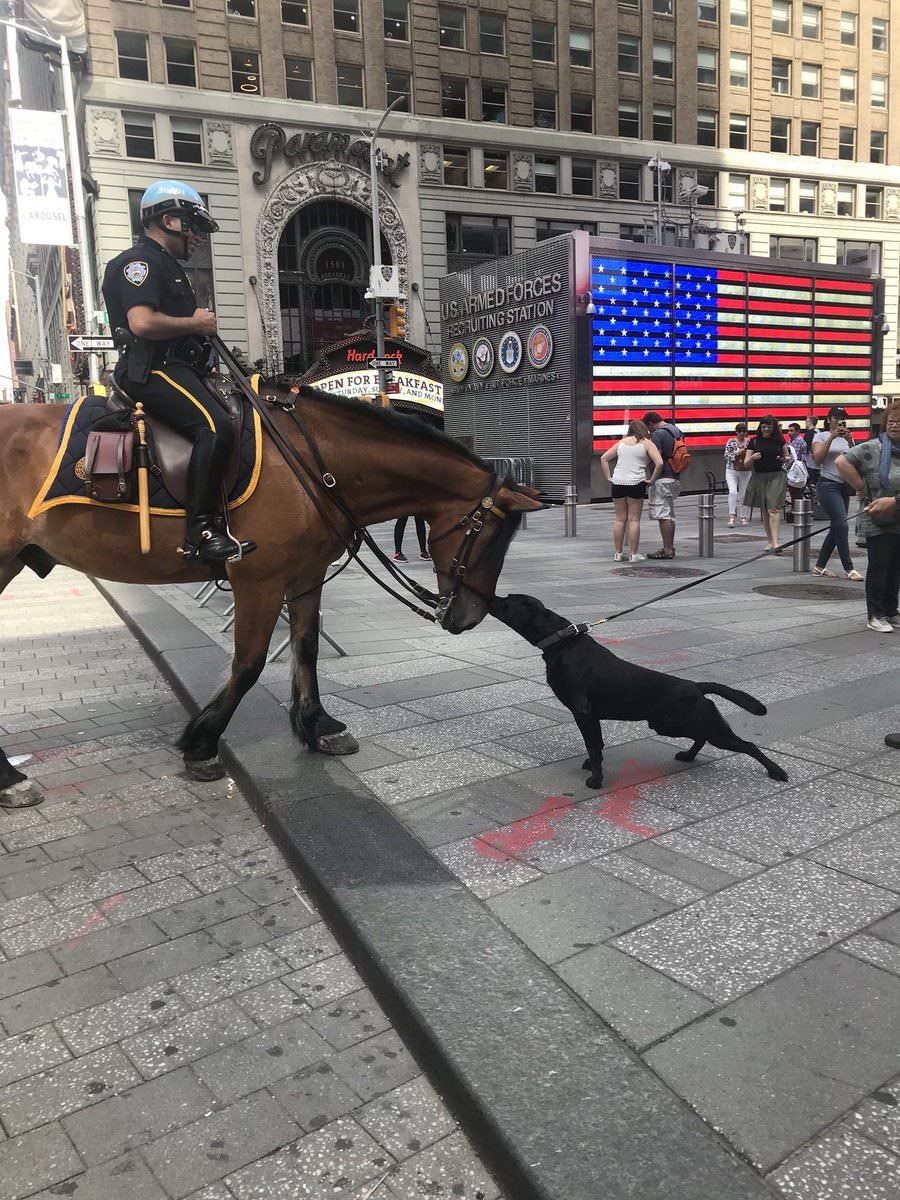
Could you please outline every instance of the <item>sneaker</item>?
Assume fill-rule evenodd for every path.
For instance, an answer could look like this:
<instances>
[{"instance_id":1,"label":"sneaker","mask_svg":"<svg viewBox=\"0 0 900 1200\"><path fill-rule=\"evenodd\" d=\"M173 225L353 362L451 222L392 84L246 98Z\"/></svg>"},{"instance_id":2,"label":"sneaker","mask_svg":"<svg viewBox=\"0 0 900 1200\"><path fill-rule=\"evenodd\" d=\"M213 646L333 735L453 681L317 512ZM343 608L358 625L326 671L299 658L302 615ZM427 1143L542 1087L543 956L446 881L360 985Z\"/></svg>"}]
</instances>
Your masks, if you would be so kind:
<instances>
[{"instance_id":1,"label":"sneaker","mask_svg":"<svg viewBox=\"0 0 900 1200\"><path fill-rule=\"evenodd\" d=\"M889 622L894 628L900 628L900 613L891 617L886 618Z\"/></svg>"},{"instance_id":2,"label":"sneaker","mask_svg":"<svg viewBox=\"0 0 900 1200\"><path fill-rule=\"evenodd\" d=\"M615 552L614 555L614 562L625 562L629 561L629 554L626 552Z\"/></svg>"},{"instance_id":3,"label":"sneaker","mask_svg":"<svg viewBox=\"0 0 900 1200\"><path fill-rule=\"evenodd\" d=\"M406 556L401 552L395 552L393 555L393 561L405 563L409 561Z\"/></svg>"},{"instance_id":4,"label":"sneaker","mask_svg":"<svg viewBox=\"0 0 900 1200\"><path fill-rule=\"evenodd\" d=\"M431 557L429 553L425 552L420 552L419 559L423 561L431 561Z\"/></svg>"},{"instance_id":5,"label":"sneaker","mask_svg":"<svg viewBox=\"0 0 900 1200\"><path fill-rule=\"evenodd\" d=\"M879 632L886 633L893 632L894 627L891 622L882 617L872 616L867 619L867 628Z\"/></svg>"},{"instance_id":6,"label":"sneaker","mask_svg":"<svg viewBox=\"0 0 900 1200\"><path fill-rule=\"evenodd\" d=\"M638 553L631 553L631 562L642 562L646 560L646 556L642 554Z\"/></svg>"}]
</instances>

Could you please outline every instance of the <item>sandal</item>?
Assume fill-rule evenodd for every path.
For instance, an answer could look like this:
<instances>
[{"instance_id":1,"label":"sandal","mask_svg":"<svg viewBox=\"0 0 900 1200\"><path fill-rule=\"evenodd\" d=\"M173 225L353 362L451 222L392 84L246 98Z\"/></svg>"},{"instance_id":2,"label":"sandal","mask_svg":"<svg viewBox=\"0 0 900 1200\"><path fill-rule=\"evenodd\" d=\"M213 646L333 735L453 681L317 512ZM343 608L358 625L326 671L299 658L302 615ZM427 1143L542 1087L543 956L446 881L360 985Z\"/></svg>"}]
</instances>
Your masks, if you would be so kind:
<instances>
[{"instance_id":1,"label":"sandal","mask_svg":"<svg viewBox=\"0 0 900 1200\"><path fill-rule=\"evenodd\" d=\"M657 551L646 556L648 560L665 560L674 559L675 555L675 551L667 551L660 549L662 550Z\"/></svg>"},{"instance_id":2,"label":"sandal","mask_svg":"<svg viewBox=\"0 0 900 1200\"><path fill-rule=\"evenodd\" d=\"M727 527L730 529L735 527L735 520L734 516L729 516L728 521Z\"/></svg>"},{"instance_id":3,"label":"sandal","mask_svg":"<svg viewBox=\"0 0 900 1200\"><path fill-rule=\"evenodd\" d=\"M829 578L836 578L834 573L824 568L819 568L818 566L814 566L811 573L815 576Z\"/></svg>"},{"instance_id":4,"label":"sandal","mask_svg":"<svg viewBox=\"0 0 900 1200\"><path fill-rule=\"evenodd\" d=\"M863 581L863 576L859 572L853 569L846 573L846 578L851 581L858 582Z\"/></svg>"}]
</instances>

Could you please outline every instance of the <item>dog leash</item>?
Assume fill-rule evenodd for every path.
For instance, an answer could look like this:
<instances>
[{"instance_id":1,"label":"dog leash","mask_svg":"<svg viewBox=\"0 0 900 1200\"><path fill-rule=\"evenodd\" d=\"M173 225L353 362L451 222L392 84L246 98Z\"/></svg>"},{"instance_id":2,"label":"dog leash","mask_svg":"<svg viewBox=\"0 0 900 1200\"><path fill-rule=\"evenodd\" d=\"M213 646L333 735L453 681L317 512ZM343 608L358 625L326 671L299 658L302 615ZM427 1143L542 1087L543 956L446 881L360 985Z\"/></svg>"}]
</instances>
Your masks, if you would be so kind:
<instances>
[{"instance_id":1,"label":"dog leash","mask_svg":"<svg viewBox=\"0 0 900 1200\"><path fill-rule=\"evenodd\" d=\"M772 555L773 551L768 547L765 551L715 572L690 581L628 608L591 622L573 623L535 644L538 649L545 651L564 641L587 633L592 629L671 597L712 580L720 576ZM780 546L779 550L784 550L827 531L833 526L829 523ZM850 515L838 524L849 525Z\"/></svg>"}]
</instances>

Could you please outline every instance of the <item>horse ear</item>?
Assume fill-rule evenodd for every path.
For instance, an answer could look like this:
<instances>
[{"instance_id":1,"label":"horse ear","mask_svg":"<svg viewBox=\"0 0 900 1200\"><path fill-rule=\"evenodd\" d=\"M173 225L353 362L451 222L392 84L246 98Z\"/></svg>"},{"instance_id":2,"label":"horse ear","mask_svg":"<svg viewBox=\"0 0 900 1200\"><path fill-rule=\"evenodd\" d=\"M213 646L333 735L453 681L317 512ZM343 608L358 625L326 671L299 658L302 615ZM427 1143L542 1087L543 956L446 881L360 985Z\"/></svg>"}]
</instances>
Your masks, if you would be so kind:
<instances>
[{"instance_id":1,"label":"horse ear","mask_svg":"<svg viewBox=\"0 0 900 1200\"><path fill-rule=\"evenodd\" d=\"M541 510L544 506L539 490L521 485L517 485L513 488L505 486L499 492L497 500L500 507L512 512L533 512Z\"/></svg>"}]
</instances>

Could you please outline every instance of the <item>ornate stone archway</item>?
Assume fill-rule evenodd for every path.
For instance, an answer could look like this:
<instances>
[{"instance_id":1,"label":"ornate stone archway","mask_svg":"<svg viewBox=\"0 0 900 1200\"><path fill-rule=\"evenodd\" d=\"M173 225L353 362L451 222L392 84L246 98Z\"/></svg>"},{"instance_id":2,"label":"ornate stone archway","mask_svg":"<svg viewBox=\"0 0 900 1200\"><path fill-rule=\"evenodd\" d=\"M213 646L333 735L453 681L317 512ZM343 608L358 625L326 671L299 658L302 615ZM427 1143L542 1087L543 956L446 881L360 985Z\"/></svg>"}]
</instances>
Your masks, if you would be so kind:
<instances>
[{"instance_id":1,"label":"ornate stone archway","mask_svg":"<svg viewBox=\"0 0 900 1200\"><path fill-rule=\"evenodd\" d=\"M283 361L278 269L278 246L286 224L301 207L322 199L332 199L344 202L371 214L371 187L369 175L355 166L335 160L300 165L283 178L267 196L257 223L256 239L259 287L261 299L265 357L275 370L280 370ZM379 187L381 230L390 248L393 264L399 268L401 286L406 290L408 267L408 242L402 219L396 205L383 187Z\"/></svg>"}]
</instances>

